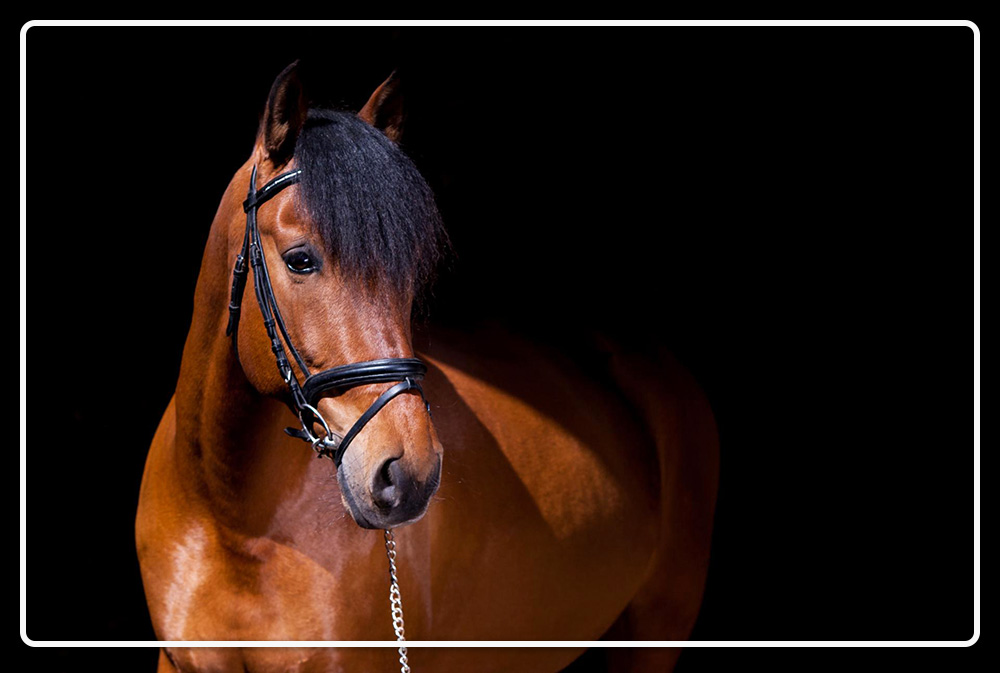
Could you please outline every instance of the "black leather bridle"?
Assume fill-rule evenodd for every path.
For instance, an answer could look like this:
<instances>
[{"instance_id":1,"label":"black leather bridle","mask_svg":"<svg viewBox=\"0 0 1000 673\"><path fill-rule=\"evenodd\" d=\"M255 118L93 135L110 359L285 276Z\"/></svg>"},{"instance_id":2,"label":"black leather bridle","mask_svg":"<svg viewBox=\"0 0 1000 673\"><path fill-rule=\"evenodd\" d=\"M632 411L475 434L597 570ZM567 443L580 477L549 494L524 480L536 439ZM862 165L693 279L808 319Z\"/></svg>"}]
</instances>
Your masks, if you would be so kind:
<instances>
[{"instance_id":1,"label":"black leather bridle","mask_svg":"<svg viewBox=\"0 0 1000 673\"><path fill-rule=\"evenodd\" d=\"M386 358L342 365L312 374L291 341L275 298L262 248L256 217L259 207L285 188L299 182L302 171L298 169L279 175L260 188L256 189L257 166L253 166L247 198L242 205L247 217L242 249L235 262L226 336L232 335L235 343L247 273L247 259L253 271L255 293L280 374L288 386L302 429L286 428L286 433L309 442L320 457L330 457L338 468L348 446L369 421L391 400L402 393L414 391L420 394L429 413L430 409L419 382L427 371L426 365L418 358ZM338 394L353 387L386 382L397 382L376 399L341 439L332 432L316 406L323 393L333 390ZM306 379L300 384L286 354L286 345ZM311 428L315 422L323 426L324 434L316 437Z\"/></svg>"}]
</instances>

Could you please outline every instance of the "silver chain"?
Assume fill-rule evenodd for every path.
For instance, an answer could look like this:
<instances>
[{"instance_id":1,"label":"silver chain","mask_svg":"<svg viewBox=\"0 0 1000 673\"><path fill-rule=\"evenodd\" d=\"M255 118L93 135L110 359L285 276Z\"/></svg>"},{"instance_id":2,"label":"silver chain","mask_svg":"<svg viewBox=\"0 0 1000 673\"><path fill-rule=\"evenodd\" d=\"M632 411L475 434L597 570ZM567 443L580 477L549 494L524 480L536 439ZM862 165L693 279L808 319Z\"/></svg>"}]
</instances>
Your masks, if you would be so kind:
<instances>
[{"instance_id":1,"label":"silver chain","mask_svg":"<svg viewBox=\"0 0 1000 673\"><path fill-rule=\"evenodd\" d=\"M392 530L386 529L384 533L386 550L389 561L390 587L390 602L393 627L398 642L405 642L405 628L400 591L398 582L396 562L396 545ZM410 673L411 669L408 664L407 647L403 645L398 648L401 673Z\"/></svg>"}]
</instances>

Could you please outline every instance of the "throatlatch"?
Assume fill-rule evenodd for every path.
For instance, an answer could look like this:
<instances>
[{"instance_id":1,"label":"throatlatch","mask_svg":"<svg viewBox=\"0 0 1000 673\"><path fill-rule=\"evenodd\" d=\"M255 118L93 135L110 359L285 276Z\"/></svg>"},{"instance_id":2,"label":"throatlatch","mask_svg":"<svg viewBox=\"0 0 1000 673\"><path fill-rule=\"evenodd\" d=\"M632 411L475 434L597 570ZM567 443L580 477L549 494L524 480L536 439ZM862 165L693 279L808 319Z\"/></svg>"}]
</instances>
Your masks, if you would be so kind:
<instances>
[{"instance_id":1,"label":"throatlatch","mask_svg":"<svg viewBox=\"0 0 1000 673\"><path fill-rule=\"evenodd\" d=\"M280 175L256 190L257 167L253 166L248 194L243 206L247 219L242 247L234 266L226 334L233 337L235 344L249 265L253 270L254 290L280 374L288 387L302 428L286 428L285 432L310 443L319 457L328 456L338 468L350 443L382 408L398 395L412 391L419 393L429 414L430 406L419 383L427 372L427 366L418 358L386 358L342 365L311 374L303 359L292 343L274 295L257 225L257 209L284 188L299 183L302 171L298 169ZM398 382L379 395L342 438L332 432L316 406L323 394L329 391L339 394L353 387L386 382ZM306 379L300 384L286 353L285 345ZM323 436L316 436L311 429L316 422L325 430Z\"/></svg>"}]
</instances>

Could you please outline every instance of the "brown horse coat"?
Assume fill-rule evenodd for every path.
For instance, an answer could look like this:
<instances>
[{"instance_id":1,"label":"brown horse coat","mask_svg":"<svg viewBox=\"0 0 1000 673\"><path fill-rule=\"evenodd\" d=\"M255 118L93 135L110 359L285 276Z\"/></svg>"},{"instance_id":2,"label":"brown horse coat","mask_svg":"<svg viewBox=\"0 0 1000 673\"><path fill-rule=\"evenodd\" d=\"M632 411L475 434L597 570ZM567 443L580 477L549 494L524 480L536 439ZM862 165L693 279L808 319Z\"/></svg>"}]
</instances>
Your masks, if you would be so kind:
<instances>
[{"instance_id":1,"label":"brown horse coat","mask_svg":"<svg viewBox=\"0 0 1000 673\"><path fill-rule=\"evenodd\" d=\"M417 396L402 396L379 413L353 444L353 480L362 487L381 463L383 447L393 446L418 480L443 453L440 485L420 520L396 529L407 638L414 640L592 640L606 634L617 639L674 640L686 638L697 614L705 579L718 470L717 441L710 408L692 378L666 353L650 357L609 349L609 366L601 377L580 370L568 359L497 328L468 333L431 331L418 335L417 355L430 365L424 386L434 417L427 417ZM278 165L268 138L277 122L273 92L264 129L250 160L236 173L219 207L206 248L178 384L148 453L136 524L138 553L154 631L163 640L390 640L387 564L381 532L361 529L345 507L334 468L281 430L297 422L285 403L275 397L281 389L252 296L241 323L238 352L224 333L232 261L244 226L241 202L254 163L270 178L295 158ZM409 323L410 297L393 303L392 311L350 294L332 271L319 289L338 317L295 304L296 278L279 276L283 237L305 236L292 187L277 198L260 224L276 292L294 337L332 364L376 357L405 357L415 354ZM391 649L170 648L161 655L160 671L390 670L397 654ZM558 671L580 653L570 649L457 649L410 650L415 670ZM375 385L324 401L323 411L341 432L381 389ZM662 670L677 654L668 650L621 652L621 670ZM389 104L381 87L361 116L370 122L397 117L372 113L371 106Z\"/></svg>"}]
</instances>

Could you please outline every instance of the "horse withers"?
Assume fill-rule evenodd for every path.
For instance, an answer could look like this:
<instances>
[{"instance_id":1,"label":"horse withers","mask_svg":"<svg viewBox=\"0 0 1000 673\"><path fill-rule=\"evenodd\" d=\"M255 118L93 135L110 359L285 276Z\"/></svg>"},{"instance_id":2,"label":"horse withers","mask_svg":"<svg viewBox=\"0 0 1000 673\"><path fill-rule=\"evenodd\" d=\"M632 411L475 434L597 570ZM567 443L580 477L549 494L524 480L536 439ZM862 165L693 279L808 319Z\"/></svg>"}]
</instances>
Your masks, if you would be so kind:
<instances>
[{"instance_id":1,"label":"horse withers","mask_svg":"<svg viewBox=\"0 0 1000 673\"><path fill-rule=\"evenodd\" d=\"M451 332L429 328L417 353L410 323L412 307L448 245L430 188L397 145L402 119L399 81L390 76L357 114L310 107L317 94L294 63L274 82L252 155L231 180L212 225L202 263L177 387L149 449L136 523L139 560L154 630L161 640L393 640L388 603L388 560L381 528L395 529L399 581L406 603L406 636L412 640L683 640L694 624L704 585L718 472L717 440L710 408L692 378L665 352L649 358L611 347L605 373L583 371L564 355L500 330ZM395 650L350 648L190 648L164 648L160 671L392 670ZM434 649L410 651L415 670L559 671L580 654L578 649ZM676 650L613 651L608 663L613 670L658 671L673 664Z\"/></svg>"}]
</instances>

